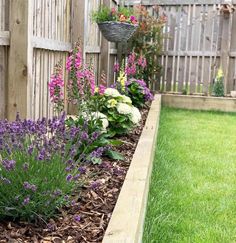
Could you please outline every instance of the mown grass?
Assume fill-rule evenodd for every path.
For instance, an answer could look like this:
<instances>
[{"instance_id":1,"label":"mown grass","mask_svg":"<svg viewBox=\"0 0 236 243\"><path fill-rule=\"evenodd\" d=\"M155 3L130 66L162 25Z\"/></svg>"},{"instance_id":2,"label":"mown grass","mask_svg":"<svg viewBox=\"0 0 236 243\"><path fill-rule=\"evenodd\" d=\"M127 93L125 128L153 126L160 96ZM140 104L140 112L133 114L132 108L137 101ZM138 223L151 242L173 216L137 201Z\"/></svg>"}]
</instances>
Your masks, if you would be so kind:
<instances>
[{"instance_id":1,"label":"mown grass","mask_svg":"<svg viewBox=\"0 0 236 243\"><path fill-rule=\"evenodd\" d=\"M236 115L223 113L211 112L204 112L181 110L166 108L162 108L161 117L156 154L152 176L143 240L146 243L156 243L160 242L168 243L181 242L196 243L200 242L209 243L213 243L217 242L226 243L236 242Z\"/></svg>"}]
</instances>

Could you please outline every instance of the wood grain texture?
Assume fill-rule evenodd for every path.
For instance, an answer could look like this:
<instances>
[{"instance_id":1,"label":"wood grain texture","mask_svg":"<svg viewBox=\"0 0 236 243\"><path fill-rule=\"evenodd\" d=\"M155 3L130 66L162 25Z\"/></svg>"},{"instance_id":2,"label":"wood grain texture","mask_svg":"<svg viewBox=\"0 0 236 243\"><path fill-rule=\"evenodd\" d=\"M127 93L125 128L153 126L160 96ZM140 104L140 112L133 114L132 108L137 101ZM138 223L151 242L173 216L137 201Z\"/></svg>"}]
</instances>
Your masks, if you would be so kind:
<instances>
[{"instance_id":1,"label":"wood grain texture","mask_svg":"<svg viewBox=\"0 0 236 243\"><path fill-rule=\"evenodd\" d=\"M167 94L163 94L162 97L162 104L169 107L180 108L194 110L210 110L228 112L236 112L236 99L234 98L213 97L195 96L187 96L179 95Z\"/></svg>"}]
</instances>

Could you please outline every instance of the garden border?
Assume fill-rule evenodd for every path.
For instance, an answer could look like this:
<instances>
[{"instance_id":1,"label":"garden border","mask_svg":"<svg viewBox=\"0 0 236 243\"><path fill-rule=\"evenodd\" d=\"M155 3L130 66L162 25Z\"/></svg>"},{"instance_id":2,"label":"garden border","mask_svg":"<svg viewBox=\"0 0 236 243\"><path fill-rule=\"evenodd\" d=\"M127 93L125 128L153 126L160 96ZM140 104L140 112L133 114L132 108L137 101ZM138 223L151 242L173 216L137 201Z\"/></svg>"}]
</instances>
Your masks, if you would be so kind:
<instances>
[{"instance_id":1,"label":"garden border","mask_svg":"<svg viewBox=\"0 0 236 243\"><path fill-rule=\"evenodd\" d=\"M175 108L179 108L195 110L210 110L226 112L236 112L236 98L218 97L197 96L191 95L184 95L166 94L162 94L162 105Z\"/></svg>"},{"instance_id":2,"label":"garden border","mask_svg":"<svg viewBox=\"0 0 236 243\"><path fill-rule=\"evenodd\" d=\"M127 243L142 242L142 238L145 215L151 174L156 144L156 140L158 132L161 104L161 95L155 95L155 99L152 103L148 116L132 160L119 196L114 210L103 239L102 243Z\"/></svg>"},{"instance_id":3,"label":"garden border","mask_svg":"<svg viewBox=\"0 0 236 243\"><path fill-rule=\"evenodd\" d=\"M167 94L163 94L162 97L161 102L162 100L162 105L175 108L179 108L193 110L203 110L207 111L214 110L212 111L232 112L236 112L236 98L218 97L199 96L193 95L183 95Z\"/></svg>"}]
</instances>

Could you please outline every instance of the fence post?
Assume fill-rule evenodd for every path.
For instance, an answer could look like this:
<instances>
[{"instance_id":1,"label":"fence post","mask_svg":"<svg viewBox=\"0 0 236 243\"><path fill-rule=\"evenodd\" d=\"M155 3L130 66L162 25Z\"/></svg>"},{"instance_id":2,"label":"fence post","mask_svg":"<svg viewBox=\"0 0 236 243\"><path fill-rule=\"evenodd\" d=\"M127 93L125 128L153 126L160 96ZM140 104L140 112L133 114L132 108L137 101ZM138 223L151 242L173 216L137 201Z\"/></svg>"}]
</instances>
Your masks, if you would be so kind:
<instances>
[{"instance_id":1,"label":"fence post","mask_svg":"<svg viewBox=\"0 0 236 243\"><path fill-rule=\"evenodd\" d=\"M229 89L228 91L229 83L229 64L230 56L229 58L230 52L231 40L232 20L231 12L230 14L226 14L222 13L222 31L221 50L221 57L220 66L222 67L224 75L224 86L225 94L229 93L230 91Z\"/></svg>"},{"instance_id":2,"label":"fence post","mask_svg":"<svg viewBox=\"0 0 236 243\"><path fill-rule=\"evenodd\" d=\"M104 38L102 34L101 35L101 49L100 60L100 64L99 77L100 77L103 71L104 71L108 80L108 84L109 83L110 73L109 74L110 66L110 56L109 51L110 45L108 41ZM103 5L110 7L110 0L103 0Z\"/></svg>"},{"instance_id":3,"label":"fence post","mask_svg":"<svg viewBox=\"0 0 236 243\"><path fill-rule=\"evenodd\" d=\"M30 98L29 91L30 87L32 71L32 59L31 36L31 30L32 20L28 20L31 16L32 10L31 8L32 0L11 0L10 3L10 40L9 63L8 79L7 100L7 118L10 120L14 120L18 111L23 119L29 116L29 102Z\"/></svg>"}]
</instances>

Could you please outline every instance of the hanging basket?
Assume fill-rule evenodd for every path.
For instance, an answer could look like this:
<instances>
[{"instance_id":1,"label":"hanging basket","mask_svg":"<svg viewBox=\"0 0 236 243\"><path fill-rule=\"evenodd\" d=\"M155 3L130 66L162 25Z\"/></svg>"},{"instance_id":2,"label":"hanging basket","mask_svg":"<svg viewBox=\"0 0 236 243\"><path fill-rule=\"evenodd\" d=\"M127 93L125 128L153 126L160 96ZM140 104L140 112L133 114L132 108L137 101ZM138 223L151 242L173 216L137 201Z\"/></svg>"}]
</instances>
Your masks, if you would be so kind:
<instances>
[{"instance_id":1,"label":"hanging basket","mask_svg":"<svg viewBox=\"0 0 236 243\"><path fill-rule=\"evenodd\" d=\"M130 23L118 22L113 22L109 21L111 22L104 22L98 23L99 28L103 35L108 41L113 42L125 42L130 39L136 30L138 26L139 25L128 24Z\"/></svg>"}]
</instances>

